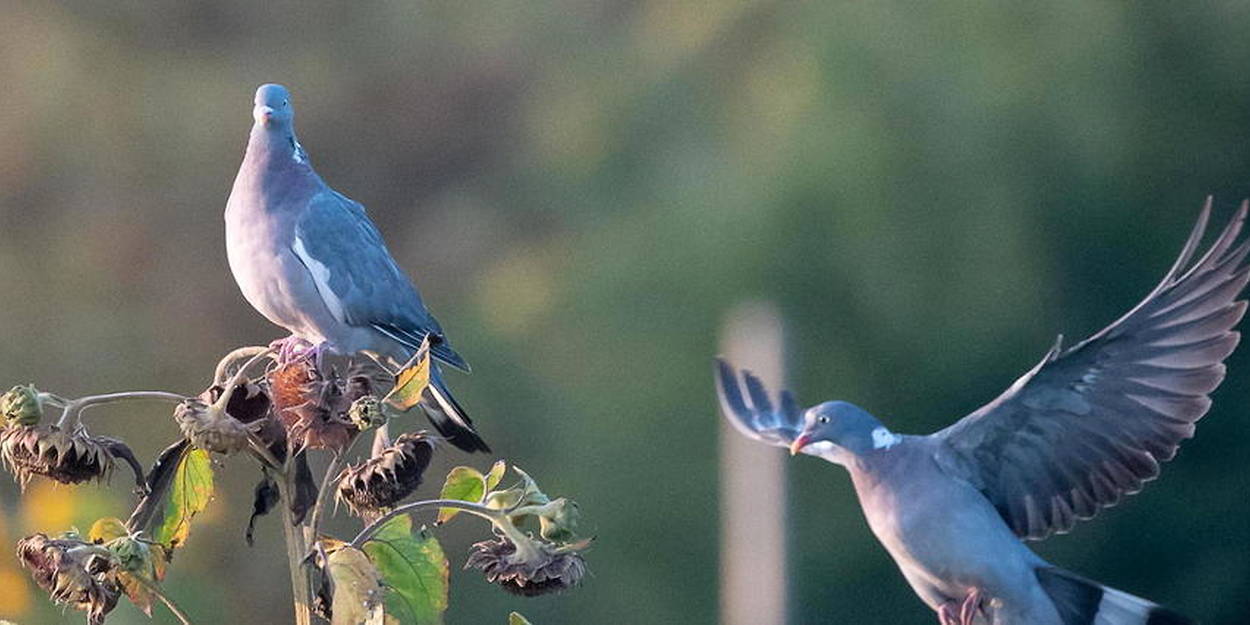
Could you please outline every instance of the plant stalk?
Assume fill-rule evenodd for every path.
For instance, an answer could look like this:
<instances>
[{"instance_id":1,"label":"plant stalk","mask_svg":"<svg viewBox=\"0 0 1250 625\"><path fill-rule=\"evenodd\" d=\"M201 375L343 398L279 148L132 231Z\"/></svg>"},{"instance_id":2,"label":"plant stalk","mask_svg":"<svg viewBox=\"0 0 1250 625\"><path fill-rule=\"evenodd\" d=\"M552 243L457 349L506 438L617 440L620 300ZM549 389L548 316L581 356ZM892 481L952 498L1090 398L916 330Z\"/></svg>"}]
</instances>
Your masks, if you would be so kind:
<instances>
[{"instance_id":1,"label":"plant stalk","mask_svg":"<svg viewBox=\"0 0 1250 625\"><path fill-rule=\"evenodd\" d=\"M63 429L71 417L77 419L84 409L94 406L133 400L154 400L176 402L183 402L187 397L175 393L160 391L131 391L89 396L70 400L65 403L62 413L55 426Z\"/></svg>"},{"instance_id":2,"label":"plant stalk","mask_svg":"<svg viewBox=\"0 0 1250 625\"><path fill-rule=\"evenodd\" d=\"M144 578L140 575L134 575L130 578L136 581L147 590L157 597L183 625L193 625L190 619L182 609L169 597L168 597L160 586Z\"/></svg>"},{"instance_id":3,"label":"plant stalk","mask_svg":"<svg viewBox=\"0 0 1250 625\"><path fill-rule=\"evenodd\" d=\"M287 471L284 475L279 476L278 483L283 510L283 526L292 590L295 625L311 625L313 621L312 614L311 587L310 580L304 564L308 549L303 527L297 523L290 506L295 490L291 471Z\"/></svg>"},{"instance_id":4,"label":"plant stalk","mask_svg":"<svg viewBox=\"0 0 1250 625\"><path fill-rule=\"evenodd\" d=\"M507 526L511 529L511 523L507 521L505 511L498 510L470 502L458 500L437 499L420 501L402 505L395 508L383 515L363 529L349 544L353 547L359 549L370 539L389 521L397 516L428 508L454 508L489 520L497 527Z\"/></svg>"}]
</instances>

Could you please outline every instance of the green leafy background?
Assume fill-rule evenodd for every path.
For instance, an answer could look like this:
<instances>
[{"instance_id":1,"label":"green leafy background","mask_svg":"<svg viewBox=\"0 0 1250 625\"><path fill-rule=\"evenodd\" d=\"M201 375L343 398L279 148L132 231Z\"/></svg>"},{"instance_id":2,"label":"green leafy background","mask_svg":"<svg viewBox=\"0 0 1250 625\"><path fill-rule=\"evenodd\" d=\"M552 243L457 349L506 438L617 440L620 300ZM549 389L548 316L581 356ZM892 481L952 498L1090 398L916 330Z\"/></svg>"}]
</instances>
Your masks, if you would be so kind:
<instances>
[{"instance_id":1,"label":"green leafy background","mask_svg":"<svg viewBox=\"0 0 1250 625\"><path fill-rule=\"evenodd\" d=\"M503 623L512 609L543 625L715 623L718 560L717 425L710 374L722 313L746 297L774 299L787 317L792 385L805 402L841 397L862 404L902 432L929 432L988 401L1037 360L1059 332L1078 338L1112 320L1149 290L1171 261L1204 197L1213 192L1222 218L1250 189L1250 9L1236 3L1002 2L972 3L619 1L292 3L71 1L0 4L0 294L0 379L67 394L148 387L198 393L224 351L279 336L240 296L227 270L221 212L245 144L253 89L265 80L292 86L301 141L328 182L365 204L474 373L447 379L494 449L532 473L551 496L571 495L581 506L592 574L579 592L527 601L507 595L461 567L467 546L487 530L465 514L439 532L451 562L450 623ZM1196 437L1141 495L1037 549L1063 567L1175 606L1207 623L1240 622L1250 611L1250 413L1250 350L1242 348ZM794 623L934 623L869 533L842 472L807 458L789 462L792 600ZM242 542L257 471L233 460L217 471L217 491L170 568L165 586L190 613L256 623L290 623L284 558L276 514L260 519L253 550ZM129 486L117 478L108 488L53 489L34 483L22 509L13 484L0 484L0 618L31 625L67 622L16 569L8 545L32 530L58 531L129 511ZM86 413L94 432L120 435L148 462L177 434L167 406L107 406ZM494 461L442 452L419 492L433 497L450 466ZM349 537L357 527L337 516L326 529ZM123 604L116 624L150 622ZM158 606L153 623L173 622Z\"/></svg>"}]
</instances>

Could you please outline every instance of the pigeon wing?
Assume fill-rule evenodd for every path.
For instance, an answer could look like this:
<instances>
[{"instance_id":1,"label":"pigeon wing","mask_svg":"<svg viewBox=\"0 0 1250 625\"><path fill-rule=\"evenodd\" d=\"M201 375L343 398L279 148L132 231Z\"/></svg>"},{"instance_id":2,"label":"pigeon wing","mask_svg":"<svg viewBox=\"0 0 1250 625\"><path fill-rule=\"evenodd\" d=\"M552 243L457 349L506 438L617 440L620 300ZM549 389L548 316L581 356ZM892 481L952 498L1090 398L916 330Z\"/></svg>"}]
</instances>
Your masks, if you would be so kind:
<instances>
[{"instance_id":1,"label":"pigeon wing","mask_svg":"<svg viewBox=\"0 0 1250 625\"><path fill-rule=\"evenodd\" d=\"M784 390L779 394L778 403L774 404L762 382L749 371L743 370L740 375L724 359L716 358L716 383L721 411L735 428L750 438L782 447L788 447L800 433L803 427L802 411L790 392Z\"/></svg>"},{"instance_id":2,"label":"pigeon wing","mask_svg":"<svg viewBox=\"0 0 1250 625\"><path fill-rule=\"evenodd\" d=\"M358 327L370 327L416 351L427 335L431 335L431 354L448 364L467 371L468 365L445 341L440 325L428 311L412 283L394 261L381 236L361 205L334 191L328 190L314 196L297 223L291 248L313 277L319 294L333 315L346 324Z\"/></svg>"},{"instance_id":3,"label":"pigeon wing","mask_svg":"<svg viewBox=\"0 0 1250 625\"><path fill-rule=\"evenodd\" d=\"M1069 531L1076 523L1136 492L1159 474L1159 463L1173 458L1182 440L1192 437L1196 423L1210 408L1209 394L1224 380L1224 360L1238 344L1239 334L1232 330L1246 311L1246 302L1237 300L1250 274L1245 262L1250 241L1237 242L1246 218L1246 203L1203 256L1191 264L1210 217L1209 200L1174 266L1142 302L1104 330L1065 351L1057 343L1042 361L993 401L933 436L938 442L937 460L944 469L980 488L1019 537L1034 540Z\"/></svg>"}]
</instances>

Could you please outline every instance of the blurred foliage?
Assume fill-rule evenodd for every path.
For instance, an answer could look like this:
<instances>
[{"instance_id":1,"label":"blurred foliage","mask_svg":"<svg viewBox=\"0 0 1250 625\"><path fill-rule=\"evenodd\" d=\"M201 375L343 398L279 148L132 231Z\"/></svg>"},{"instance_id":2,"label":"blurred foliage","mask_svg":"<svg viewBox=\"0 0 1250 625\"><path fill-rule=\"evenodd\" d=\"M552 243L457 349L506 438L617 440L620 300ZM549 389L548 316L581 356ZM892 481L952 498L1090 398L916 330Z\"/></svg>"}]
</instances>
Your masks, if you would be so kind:
<instances>
[{"instance_id":1,"label":"blurred foliage","mask_svg":"<svg viewBox=\"0 0 1250 625\"><path fill-rule=\"evenodd\" d=\"M475 373L449 380L496 451L545 476L552 489L574 493L596 523L595 573L578 593L525 601L500 593L474 573L452 570L449 623L497 622L515 608L543 625L606 623L712 623L716 613L716 418L709 372L721 313L746 296L774 298L788 316L794 389L808 402L837 397L863 404L901 432L929 432L982 404L1037 360L1058 332L1083 337L1128 309L1163 274L1207 193L1225 210L1250 192L1249 7L1240 4L1000 3L994 5L782 2L374 2L315 7L293 2L77 2L0 4L0 82L6 86L0 114L0 385L33 381L74 394L152 385L192 394L225 349L278 336L239 296L225 262L221 213L247 136L252 90L266 80L292 86L301 141L330 184L365 204ZM1243 433L1250 367L1243 349L1196 438L1142 495L1038 549L1058 564L1213 622L1234 622L1250 612L1250 501L1250 440ZM870 533L839 470L810 459L792 464L795 622L932 623ZM166 587L192 615L235 609L250 622L288 622L288 606L271 595L285 572L278 524L261 519L254 550L242 543L251 472L231 464L218 472L220 495L209 504ZM106 489L32 486L33 503L16 510L14 486L0 486L0 543L128 509L126 483ZM136 449L154 449L177 433L165 406L93 410ZM63 622L57 610L27 597L8 550L0 551L0 617L31 624ZM149 622L128 605L110 623Z\"/></svg>"}]
</instances>

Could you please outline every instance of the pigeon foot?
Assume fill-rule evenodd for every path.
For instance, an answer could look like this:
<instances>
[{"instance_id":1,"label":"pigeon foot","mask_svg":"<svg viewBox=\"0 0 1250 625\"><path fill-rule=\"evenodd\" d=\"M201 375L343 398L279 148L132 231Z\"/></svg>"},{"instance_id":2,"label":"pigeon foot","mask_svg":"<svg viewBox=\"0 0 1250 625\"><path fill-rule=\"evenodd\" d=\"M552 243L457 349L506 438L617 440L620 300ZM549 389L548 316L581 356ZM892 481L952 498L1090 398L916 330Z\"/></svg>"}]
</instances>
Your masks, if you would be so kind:
<instances>
[{"instance_id":1,"label":"pigeon foot","mask_svg":"<svg viewBox=\"0 0 1250 625\"><path fill-rule=\"evenodd\" d=\"M280 365L289 363L301 355L313 346L309 342L295 335L291 335L271 342L269 347L278 349L277 360Z\"/></svg>"},{"instance_id":2,"label":"pigeon foot","mask_svg":"<svg viewBox=\"0 0 1250 625\"><path fill-rule=\"evenodd\" d=\"M938 613L940 625L974 625L975 620L981 609L982 597L979 589L972 588L962 602L951 601L939 607Z\"/></svg>"}]
</instances>

